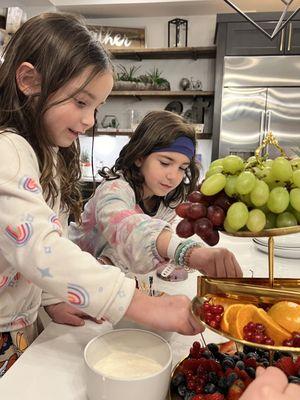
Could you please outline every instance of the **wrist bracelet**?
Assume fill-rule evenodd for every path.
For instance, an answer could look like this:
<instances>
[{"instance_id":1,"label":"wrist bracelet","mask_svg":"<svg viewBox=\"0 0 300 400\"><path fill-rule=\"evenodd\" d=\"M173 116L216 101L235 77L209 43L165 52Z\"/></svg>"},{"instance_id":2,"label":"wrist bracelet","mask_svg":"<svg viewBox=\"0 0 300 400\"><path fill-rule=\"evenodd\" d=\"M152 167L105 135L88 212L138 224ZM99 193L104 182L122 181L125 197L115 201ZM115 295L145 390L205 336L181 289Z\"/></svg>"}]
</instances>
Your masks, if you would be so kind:
<instances>
[{"instance_id":1,"label":"wrist bracelet","mask_svg":"<svg viewBox=\"0 0 300 400\"><path fill-rule=\"evenodd\" d=\"M195 243L194 242L193 240L187 240L183 242L177 247L177 248L175 252L174 260L177 265L182 266L182 257L185 251L185 248L188 248L191 243Z\"/></svg>"},{"instance_id":2,"label":"wrist bracelet","mask_svg":"<svg viewBox=\"0 0 300 400\"><path fill-rule=\"evenodd\" d=\"M193 249L196 248L201 248L203 247L200 242L195 242L194 245L189 247L185 253L184 258L184 266L188 268L192 268L194 267L190 267L190 258L192 254Z\"/></svg>"}]
</instances>

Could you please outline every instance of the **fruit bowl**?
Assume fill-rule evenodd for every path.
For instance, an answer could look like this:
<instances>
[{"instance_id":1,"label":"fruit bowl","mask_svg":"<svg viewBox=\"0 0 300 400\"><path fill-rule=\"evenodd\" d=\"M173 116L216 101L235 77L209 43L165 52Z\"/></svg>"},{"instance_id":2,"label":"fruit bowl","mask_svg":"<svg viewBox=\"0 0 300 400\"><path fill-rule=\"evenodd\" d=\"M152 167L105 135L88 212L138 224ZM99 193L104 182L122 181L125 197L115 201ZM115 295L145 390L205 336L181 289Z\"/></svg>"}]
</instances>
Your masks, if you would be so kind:
<instances>
[{"instance_id":1,"label":"fruit bowl","mask_svg":"<svg viewBox=\"0 0 300 400\"><path fill-rule=\"evenodd\" d=\"M300 224L295 226L280 228L275 228L263 230L258 232L244 231L239 231L234 233L230 233L226 231L221 231L221 234L222 233L229 236L242 237L269 237L285 235L292 234L300 232Z\"/></svg>"},{"instance_id":2,"label":"fruit bowl","mask_svg":"<svg viewBox=\"0 0 300 400\"><path fill-rule=\"evenodd\" d=\"M206 302L210 299L207 297L195 297L192 301L191 311L196 320L200 322L207 328L220 335L241 345L245 346L249 346L255 348L259 348L271 351L276 351L296 353L300 353L300 347L292 347L273 345L264 344L260 343L256 343L234 337L230 334L220 329L222 328L215 328L210 325L206 323L203 317L203 310L202 308L205 302Z\"/></svg>"}]
</instances>

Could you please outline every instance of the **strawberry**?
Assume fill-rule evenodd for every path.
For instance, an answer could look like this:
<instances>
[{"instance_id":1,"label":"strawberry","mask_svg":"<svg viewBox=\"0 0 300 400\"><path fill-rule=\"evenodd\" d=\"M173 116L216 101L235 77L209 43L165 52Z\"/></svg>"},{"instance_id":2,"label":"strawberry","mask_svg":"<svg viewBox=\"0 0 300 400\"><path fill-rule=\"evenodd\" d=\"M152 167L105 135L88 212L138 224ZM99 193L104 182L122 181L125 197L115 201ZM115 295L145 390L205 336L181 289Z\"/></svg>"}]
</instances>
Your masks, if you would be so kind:
<instances>
[{"instance_id":1,"label":"strawberry","mask_svg":"<svg viewBox=\"0 0 300 400\"><path fill-rule=\"evenodd\" d=\"M224 395L218 392L216 392L212 394L206 394L205 396L205 400L224 400Z\"/></svg>"},{"instance_id":2,"label":"strawberry","mask_svg":"<svg viewBox=\"0 0 300 400\"><path fill-rule=\"evenodd\" d=\"M245 389L245 385L243 381L239 379L237 379L230 387L228 391L226 399L229 400L238 400Z\"/></svg>"},{"instance_id":3,"label":"strawberry","mask_svg":"<svg viewBox=\"0 0 300 400\"><path fill-rule=\"evenodd\" d=\"M196 394L198 395L194 395L191 400L205 400L205 395L203 394Z\"/></svg>"},{"instance_id":4,"label":"strawberry","mask_svg":"<svg viewBox=\"0 0 300 400\"><path fill-rule=\"evenodd\" d=\"M291 357L287 356L285 356L281 358L273 365L276 367L280 368L287 376L294 375L298 372L297 371L294 363Z\"/></svg>"}]
</instances>

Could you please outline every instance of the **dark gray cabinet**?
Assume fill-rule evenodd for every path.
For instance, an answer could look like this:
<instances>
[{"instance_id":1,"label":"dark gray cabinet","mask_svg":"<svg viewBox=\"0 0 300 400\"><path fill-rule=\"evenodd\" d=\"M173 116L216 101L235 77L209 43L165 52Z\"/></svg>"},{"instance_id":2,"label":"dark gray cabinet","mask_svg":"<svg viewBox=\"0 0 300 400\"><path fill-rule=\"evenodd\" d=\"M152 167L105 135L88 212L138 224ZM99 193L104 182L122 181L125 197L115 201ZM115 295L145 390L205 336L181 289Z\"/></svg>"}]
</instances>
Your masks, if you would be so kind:
<instances>
[{"instance_id":1,"label":"dark gray cabinet","mask_svg":"<svg viewBox=\"0 0 300 400\"><path fill-rule=\"evenodd\" d=\"M270 39L249 22L233 22L227 24L226 47L225 54L234 56L237 55L241 56L262 55L281 55L300 54L300 21L290 21L287 25L274 39ZM276 25L276 22L271 21L269 22L259 22L259 25L267 32L271 35Z\"/></svg>"}]
</instances>

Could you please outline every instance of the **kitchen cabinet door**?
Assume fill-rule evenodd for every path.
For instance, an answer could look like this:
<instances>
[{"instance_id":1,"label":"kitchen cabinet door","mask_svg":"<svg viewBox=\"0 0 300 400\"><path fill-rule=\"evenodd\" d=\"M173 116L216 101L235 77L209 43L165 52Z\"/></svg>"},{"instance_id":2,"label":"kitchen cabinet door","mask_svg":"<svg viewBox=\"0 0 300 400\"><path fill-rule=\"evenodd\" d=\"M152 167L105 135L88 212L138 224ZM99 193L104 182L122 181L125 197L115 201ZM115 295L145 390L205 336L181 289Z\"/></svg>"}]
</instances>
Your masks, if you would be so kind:
<instances>
[{"instance_id":1,"label":"kitchen cabinet door","mask_svg":"<svg viewBox=\"0 0 300 400\"><path fill-rule=\"evenodd\" d=\"M285 37L286 35L285 42L285 54L289 55L294 54L300 55L300 21L291 21L285 29Z\"/></svg>"},{"instance_id":2,"label":"kitchen cabinet door","mask_svg":"<svg viewBox=\"0 0 300 400\"><path fill-rule=\"evenodd\" d=\"M252 24L248 22L239 22L235 23L227 23L227 34L226 55L249 55L247 56L256 55L276 55L284 52L284 33L280 32L273 40L271 40ZM271 35L276 25L276 22L260 22L259 25L267 32Z\"/></svg>"},{"instance_id":3,"label":"kitchen cabinet door","mask_svg":"<svg viewBox=\"0 0 300 400\"><path fill-rule=\"evenodd\" d=\"M253 155L255 150L261 142L264 131L266 98L267 92L267 88L224 88L223 93L220 136L219 151L219 157L223 157L229 154L235 154L239 155L243 158Z\"/></svg>"}]
</instances>

